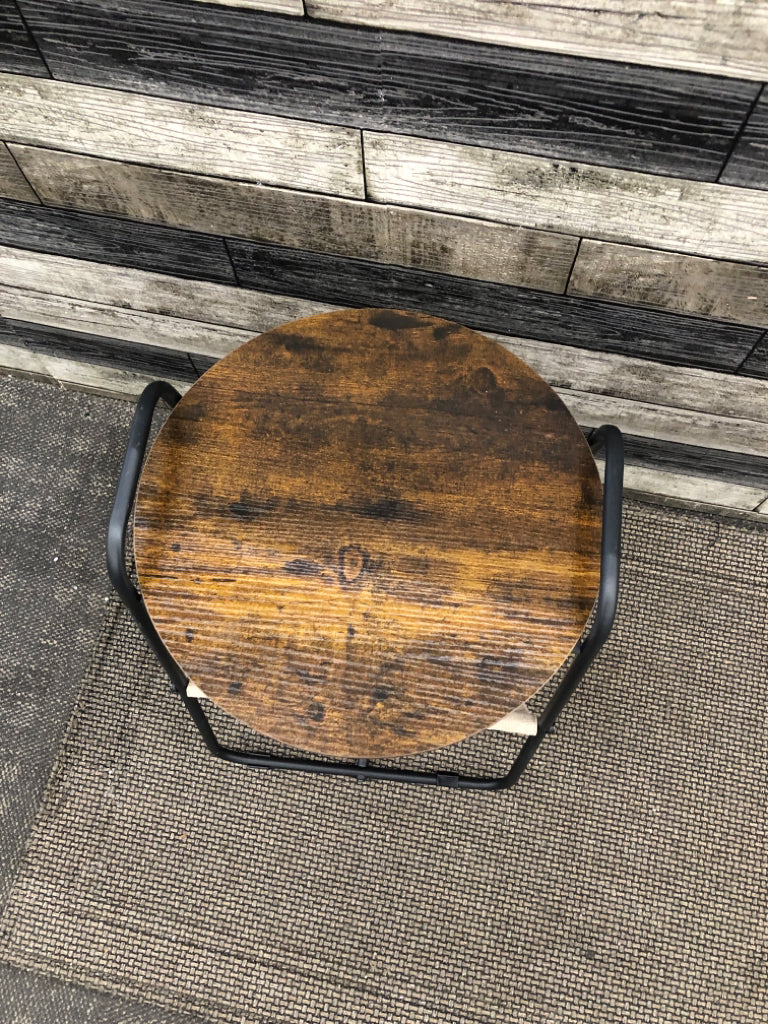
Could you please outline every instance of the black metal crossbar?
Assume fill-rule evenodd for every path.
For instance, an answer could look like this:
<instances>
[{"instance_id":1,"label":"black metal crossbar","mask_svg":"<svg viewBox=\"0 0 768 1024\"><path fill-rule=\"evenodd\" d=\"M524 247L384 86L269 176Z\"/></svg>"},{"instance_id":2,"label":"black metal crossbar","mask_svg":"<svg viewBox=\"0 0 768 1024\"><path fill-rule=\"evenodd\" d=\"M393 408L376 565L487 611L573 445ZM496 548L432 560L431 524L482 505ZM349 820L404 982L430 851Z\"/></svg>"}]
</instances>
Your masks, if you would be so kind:
<instances>
[{"instance_id":1,"label":"black metal crossbar","mask_svg":"<svg viewBox=\"0 0 768 1024\"><path fill-rule=\"evenodd\" d=\"M621 432L615 426L605 425L591 431L586 437L593 451L605 450L600 582L595 614L591 628L576 646L574 659L539 718L536 734L527 738L507 774L497 777L469 776L447 773L388 768L371 765L363 758L354 763L330 762L245 752L229 748L220 743L198 699L187 695L188 680L163 643L152 622L141 595L128 574L125 561L125 542L155 408L161 399L173 408L180 399L178 392L166 382L159 381L148 385L140 397L132 424L127 451L108 528L107 547L107 566L111 581L121 599L134 618L186 707L211 753L224 760L248 767L311 772L316 774L344 776L362 780L391 781L483 791L497 791L507 789L516 783L609 635L615 617L618 594L623 477L623 444Z\"/></svg>"}]
</instances>

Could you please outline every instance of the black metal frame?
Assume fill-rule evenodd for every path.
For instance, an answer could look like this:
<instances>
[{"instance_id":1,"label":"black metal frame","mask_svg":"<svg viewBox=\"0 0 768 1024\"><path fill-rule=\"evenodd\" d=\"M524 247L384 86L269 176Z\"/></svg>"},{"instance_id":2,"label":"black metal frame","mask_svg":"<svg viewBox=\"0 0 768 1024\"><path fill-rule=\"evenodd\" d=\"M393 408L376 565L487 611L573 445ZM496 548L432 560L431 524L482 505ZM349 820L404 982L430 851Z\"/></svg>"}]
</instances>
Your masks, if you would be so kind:
<instances>
[{"instance_id":1,"label":"black metal frame","mask_svg":"<svg viewBox=\"0 0 768 1024\"><path fill-rule=\"evenodd\" d=\"M618 595L623 467L623 444L621 432L615 426L605 425L590 432L588 441L593 451L605 448L605 470L600 584L595 615L591 629L576 645L576 656L538 720L537 734L527 738L509 772L501 777L464 776L443 772L427 772L370 766L366 758L353 763L330 762L247 753L225 747L218 740L198 700L187 695L188 680L163 643L150 618L141 595L129 577L125 563L125 541L155 407L161 398L172 408L180 399L178 392L166 382L159 381L148 385L140 397L132 424L127 451L109 524L107 542L107 566L112 585L138 624L194 721L211 753L224 760L250 767L304 771L326 775L339 775L364 780L395 781L472 790L495 791L507 789L517 781L545 736L551 731L556 719L609 634L615 617Z\"/></svg>"}]
</instances>

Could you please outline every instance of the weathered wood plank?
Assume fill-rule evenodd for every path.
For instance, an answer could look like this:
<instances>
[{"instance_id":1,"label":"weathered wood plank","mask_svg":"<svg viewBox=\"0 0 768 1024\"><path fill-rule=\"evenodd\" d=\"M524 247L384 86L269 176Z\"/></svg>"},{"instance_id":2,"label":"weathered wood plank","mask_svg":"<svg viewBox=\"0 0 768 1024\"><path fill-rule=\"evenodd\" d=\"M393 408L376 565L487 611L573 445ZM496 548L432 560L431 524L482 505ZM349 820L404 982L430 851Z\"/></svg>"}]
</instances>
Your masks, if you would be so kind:
<instances>
[{"instance_id":1,"label":"weathered wood plank","mask_svg":"<svg viewBox=\"0 0 768 1024\"><path fill-rule=\"evenodd\" d=\"M143 343L137 344L102 336L97 336L7 319L0 319L0 345L22 346L27 352L47 355L67 360L110 367L114 369L170 379L192 382L199 376L186 354Z\"/></svg>"},{"instance_id":2,"label":"weathered wood plank","mask_svg":"<svg viewBox=\"0 0 768 1024\"><path fill-rule=\"evenodd\" d=\"M756 488L720 480L703 478L699 476L687 476L680 472L670 473L646 467L627 465L625 469L624 485L625 491L633 491L697 502L744 511L755 511L765 497L765 488Z\"/></svg>"},{"instance_id":3,"label":"weathered wood plank","mask_svg":"<svg viewBox=\"0 0 768 1024\"><path fill-rule=\"evenodd\" d=\"M613 423L626 433L705 448L715 448L762 457L768 456L768 425L751 420L719 416L688 410L680 410L660 404L631 401L623 398L593 394L555 387L555 389L579 424L585 427L594 427L606 422Z\"/></svg>"},{"instance_id":4,"label":"weathered wood plank","mask_svg":"<svg viewBox=\"0 0 768 1024\"><path fill-rule=\"evenodd\" d=\"M213 4L195 5L186 0L132 0L130 6L119 0L25 0L24 10L57 79L291 117L488 146L714 182L759 89L755 83L483 45L362 29L346 25L254 15Z\"/></svg>"},{"instance_id":5,"label":"weathered wood plank","mask_svg":"<svg viewBox=\"0 0 768 1024\"><path fill-rule=\"evenodd\" d=\"M560 293L564 291L577 246L576 237L478 220L183 173L14 144L11 150L47 204L114 214L123 217L339 255Z\"/></svg>"},{"instance_id":6,"label":"weathered wood plank","mask_svg":"<svg viewBox=\"0 0 768 1024\"><path fill-rule=\"evenodd\" d=\"M48 209L38 205L0 200L0 244L49 253L59 253L117 266L138 267L189 278L234 283L234 274L223 240L211 236L113 218L75 212Z\"/></svg>"},{"instance_id":7,"label":"weathered wood plank","mask_svg":"<svg viewBox=\"0 0 768 1024\"><path fill-rule=\"evenodd\" d=\"M764 3L747 0L672 0L661 5L657 0L635 0L631 5L622 0L561 0L556 4L541 0L507 3L488 3L481 0L335 0L306 0L305 5L309 16L395 29L489 42L493 44L546 50L655 66L686 68L700 72L764 80L768 75L768 9Z\"/></svg>"},{"instance_id":8,"label":"weathered wood plank","mask_svg":"<svg viewBox=\"0 0 768 1024\"><path fill-rule=\"evenodd\" d=\"M7 147L0 141L0 197L38 204L40 201L33 189L25 178Z\"/></svg>"},{"instance_id":9,"label":"weathered wood plank","mask_svg":"<svg viewBox=\"0 0 768 1024\"><path fill-rule=\"evenodd\" d=\"M56 381L66 386L71 386L114 397L137 398L143 390L156 376L152 373L131 372L112 367L70 359L30 350L20 346L0 343L0 368L20 375ZM181 393L185 393L190 385L187 381L171 379L170 383Z\"/></svg>"},{"instance_id":10,"label":"weathered wood plank","mask_svg":"<svg viewBox=\"0 0 768 1024\"><path fill-rule=\"evenodd\" d=\"M604 240L650 246L709 257L762 262L768 251L768 194L719 184L674 179L583 164L553 161L522 154L504 153L490 149L366 132L364 136L366 173L369 196L376 201L418 207L546 229Z\"/></svg>"},{"instance_id":11,"label":"weathered wood plank","mask_svg":"<svg viewBox=\"0 0 768 1024\"><path fill-rule=\"evenodd\" d=\"M33 323L84 334L103 336L139 343L148 343L176 351L227 354L252 336L250 331L158 315L141 310L126 310L96 302L65 296L51 295L29 289L0 286L0 316L7 319Z\"/></svg>"},{"instance_id":12,"label":"weathered wood plank","mask_svg":"<svg viewBox=\"0 0 768 1024\"><path fill-rule=\"evenodd\" d=\"M768 333L766 333L759 342L740 368L738 372L745 375L759 378L768 379Z\"/></svg>"},{"instance_id":13,"label":"weathered wood plank","mask_svg":"<svg viewBox=\"0 0 768 1024\"><path fill-rule=\"evenodd\" d=\"M100 305L131 311L137 310L176 320L197 322L197 328L206 324L238 328L252 336L292 320L332 310L330 305L286 296L261 293L198 280L191 281L168 275L0 246L0 284L10 288L26 289L34 282L36 291L90 301L97 295Z\"/></svg>"},{"instance_id":14,"label":"weathered wood plank","mask_svg":"<svg viewBox=\"0 0 768 1024\"><path fill-rule=\"evenodd\" d=\"M732 375L681 366L670 366L620 355L593 352L565 345L554 345L519 337L507 337L496 334L491 336L524 360L553 386L561 390L588 391L592 393L626 400L747 420L768 424L768 382L741 379Z\"/></svg>"},{"instance_id":15,"label":"weathered wood plank","mask_svg":"<svg viewBox=\"0 0 768 1024\"><path fill-rule=\"evenodd\" d=\"M745 454L651 439L624 434L624 446L626 463L660 471L666 473L680 474L688 478L696 477L716 480L726 483L735 483L768 494L768 457L749 456Z\"/></svg>"},{"instance_id":16,"label":"weathered wood plank","mask_svg":"<svg viewBox=\"0 0 768 1024\"><path fill-rule=\"evenodd\" d=\"M768 91L764 89L763 93L750 118L732 156L729 160L720 179L723 183L759 189L768 189Z\"/></svg>"},{"instance_id":17,"label":"weathered wood plank","mask_svg":"<svg viewBox=\"0 0 768 1024\"><path fill-rule=\"evenodd\" d=\"M768 267L691 256L584 239L581 244L568 287L569 294L671 310L768 328Z\"/></svg>"},{"instance_id":18,"label":"weathered wood plank","mask_svg":"<svg viewBox=\"0 0 768 1024\"><path fill-rule=\"evenodd\" d=\"M24 24L14 0L0 0L0 71L22 74L26 74L49 78L50 74L31 35Z\"/></svg>"},{"instance_id":19,"label":"weathered wood plank","mask_svg":"<svg viewBox=\"0 0 768 1024\"><path fill-rule=\"evenodd\" d=\"M196 0L202 2L268 12L291 15L300 17L305 14L302 0Z\"/></svg>"},{"instance_id":20,"label":"weathered wood plank","mask_svg":"<svg viewBox=\"0 0 768 1024\"><path fill-rule=\"evenodd\" d=\"M0 75L0 137L7 141L54 147L109 158L151 163L160 166L360 198L364 195L360 139L358 131L267 115L164 99L121 91L13 75Z\"/></svg>"},{"instance_id":21,"label":"weathered wood plank","mask_svg":"<svg viewBox=\"0 0 768 1024\"><path fill-rule=\"evenodd\" d=\"M761 337L762 330L699 318L567 296L548 295L542 292L343 258L233 240L228 243L240 284L261 291L288 294L344 306L387 306L424 311L485 331L574 345L588 349L643 357L664 362L735 371Z\"/></svg>"}]
</instances>

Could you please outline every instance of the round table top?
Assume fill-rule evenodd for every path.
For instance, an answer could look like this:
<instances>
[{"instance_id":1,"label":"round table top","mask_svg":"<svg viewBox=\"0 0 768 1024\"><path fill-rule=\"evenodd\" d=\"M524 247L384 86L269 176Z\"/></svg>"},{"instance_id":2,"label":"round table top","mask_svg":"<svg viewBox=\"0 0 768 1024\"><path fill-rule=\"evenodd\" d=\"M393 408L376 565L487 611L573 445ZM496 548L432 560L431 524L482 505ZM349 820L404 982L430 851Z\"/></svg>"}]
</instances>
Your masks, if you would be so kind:
<instances>
[{"instance_id":1,"label":"round table top","mask_svg":"<svg viewBox=\"0 0 768 1024\"><path fill-rule=\"evenodd\" d=\"M557 395L537 374L500 344L459 325L422 314L365 309L329 313L286 324L251 340L217 363L196 382L171 413L146 459L135 506L135 556L143 598L158 633L190 681L229 713L269 736L308 751L343 757L399 756L447 745L488 727L538 690L565 660L584 629L598 592L602 490L586 439Z\"/></svg>"}]
</instances>

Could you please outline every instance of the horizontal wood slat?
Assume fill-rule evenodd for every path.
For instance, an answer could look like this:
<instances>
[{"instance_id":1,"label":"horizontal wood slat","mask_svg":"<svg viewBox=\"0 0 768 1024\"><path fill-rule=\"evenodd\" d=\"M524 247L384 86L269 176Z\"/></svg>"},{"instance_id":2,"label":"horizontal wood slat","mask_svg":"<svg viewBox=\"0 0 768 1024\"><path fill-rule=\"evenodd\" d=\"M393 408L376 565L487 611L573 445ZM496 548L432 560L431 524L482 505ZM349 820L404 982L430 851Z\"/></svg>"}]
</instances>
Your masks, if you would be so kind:
<instances>
[{"instance_id":1,"label":"horizontal wood slat","mask_svg":"<svg viewBox=\"0 0 768 1024\"><path fill-rule=\"evenodd\" d=\"M355 126L705 180L714 181L760 88L755 83L491 46L363 29L354 26L262 16L216 4L197 5L187 0L68 0L24 0L25 13L57 79L340 125Z\"/></svg>"},{"instance_id":2,"label":"horizontal wood slat","mask_svg":"<svg viewBox=\"0 0 768 1024\"><path fill-rule=\"evenodd\" d=\"M14 144L11 151L46 203L213 233L275 243L282 246L348 256L555 292L564 292L577 247L576 237L460 217L189 174Z\"/></svg>"},{"instance_id":3,"label":"horizontal wood slat","mask_svg":"<svg viewBox=\"0 0 768 1024\"><path fill-rule=\"evenodd\" d=\"M761 378L768 379L768 333L760 341L753 351L747 358L740 369L740 373L746 375Z\"/></svg>"},{"instance_id":4,"label":"horizontal wood slat","mask_svg":"<svg viewBox=\"0 0 768 1024\"><path fill-rule=\"evenodd\" d=\"M762 330L705 319L523 289L325 255L308 253L231 239L228 244L239 282L246 287L349 306L387 306L431 313L481 330L517 335L661 361L735 371L759 341Z\"/></svg>"},{"instance_id":5,"label":"horizontal wood slat","mask_svg":"<svg viewBox=\"0 0 768 1024\"><path fill-rule=\"evenodd\" d=\"M159 315L141 310L129 310L83 299L44 293L26 288L16 288L0 285L0 316L7 319L34 323L84 334L99 335L138 343L149 342L157 347L181 351L211 353L222 357L253 336L253 332L245 330Z\"/></svg>"},{"instance_id":6,"label":"horizontal wood slat","mask_svg":"<svg viewBox=\"0 0 768 1024\"><path fill-rule=\"evenodd\" d=\"M665 473L676 472L682 473L687 477L698 477L704 479L719 479L725 482L737 483L758 490L768 490L768 457L748 456L744 454L650 439L624 434L625 459L627 464L642 465Z\"/></svg>"},{"instance_id":7,"label":"horizontal wood slat","mask_svg":"<svg viewBox=\"0 0 768 1024\"><path fill-rule=\"evenodd\" d=\"M541 49L657 66L687 68L704 73L733 75L762 81L768 76L768 6L759 0L635 0L630 5L624 0L560 0L555 5L548 0L526 0L490 3L479 0L338 0L304 0L309 16L395 29L489 42L499 45Z\"/></svg>"},{"instance_id":8,"label":"horizontal wood slat","mask_svg":"<svg viewBox=\"0 0 768 1024\"><path fill-rule=\"evenodd\" d=\"M761 97L745 127L744 131L720 179L724 183L768 190L768 92L764 88Z\"/></svg>"},{"instance_id":9,"label":"horizontal wood slat","mask_svg":"<svg viewBox=\"0 0 768 1024\"><path fill-rule=\"evenodd\" d=\"M698 475L688 476L679 470L668 472L645 466L627 465L625 469L624 490L661 495L682 500L746 511L756 511L762 502L763 487L754 487L723 480L704 478Z\"/></svg>"},{"instance_id":10,"label":"horizontal wood slat","mask_svg":"<svg viewBox=\"0 0 768 1024\"><path fill-rule=\"evenodd\" d=\"M123 340L4 319L0 321L0 345L18 346L29 352L113 368L122 371L148 373L156 378L193 381L199 376L188 354L146 344L132 344Z\"/></svg>"},{"instance_id":11,"label":"horizontal wood slat","mask_svg":"<svg viewBox=\"0 0 768 1024\"><path fill-rule=\"evenodd\" d=\"M39 199L20 170L10 151L4 144L0 142L0 197L39 204Z\"/></svg>"},{"instance_id":12,"label":"horizontal wood slat","mask_svg":"<svg viewBox=\"0 0 768 1024\"><path fill-rule=\"evenodd\" d=\"M191 281L169 275L118 267L55 255L45 255L0 245L0 283L10 289L27 289L32 281L45 296L65 296L75 299L97 300L103 306L129 311L141 311L191 323L195 332L208 325L238 328L238 336L245 331L249 337L293 320L332 310L332 306L303 299L263 293L202 281ZM173 343L184 352L183 325L174 327ZM202 348L203 354L214 355L214 349ZM151 343L156 340L147 335L146 341Z\"/></svg>"},{"instance_id":13,"label":"horizontal wood slat","mask_svg":"<svg viewBox=\"0 0 768 1024\"><path fill-rule=\"evenodd\" d=\"M370 197L379 202L413 206L601 239L650 246L709 257L761 262L768 251L768 195L756 190L667 178L583 164L565 163L482 148L365 132L366 178Z\"/></svg>"},{"instance_id":14,"label":"horizontal wood slat","mask_svg":"<svg viewBox=\"0 0 768 1024\"><path fill-rule=\"evenodd\" d=\"M234 273L222 239L175 229L76 212L49 209L38 205L0 200L0 243L43 252L56 253L118 266L135 266L185 277L234 283Z\"/></svg>"},{"instance_id":15,"label":"horizontal wood slat","mask_svg":"<svg viewBox=\"0 0 768 1024\"><path fill-rule=\"evenodd\" d=\"M581 244L568 287L568 293L710 317L768 328L768 267L690 256L585 239Z\"/></svg>"},{"instance_id":16,"label":"horizontal wood slat","mask_svg":"<svg viewBox=\"0 0 768 1024\"><path fill-rule=\"evenodd\" d=\"M353 197L364 196L359 132L351 129L117 91L17 75L0 75L0 135L4 140L53 147L115 159L141 161L155 165Z\"/></svg>"},{"instance_id":17,"label":"horizontal wood slat","mask_svg":"<svg viewBox=\"0 0 768 1024\"><path fill-rule=\"evenodd\" d=\"M202 2L268 12L292 15L301 17L304 13L303 0L196 0Z\"/></svg>"},{"instance_id":18,"label":"horizontal wood slat","mask_svg":"<svg viewBox=\"0 0 768 1024\"><path fill-rule=\"evenodd\" d=\"M29 34L14 0L0 0L0 71L46 77L50 77L50 73L43 60L33 38Z\"/></svg>"}]
</instances>

